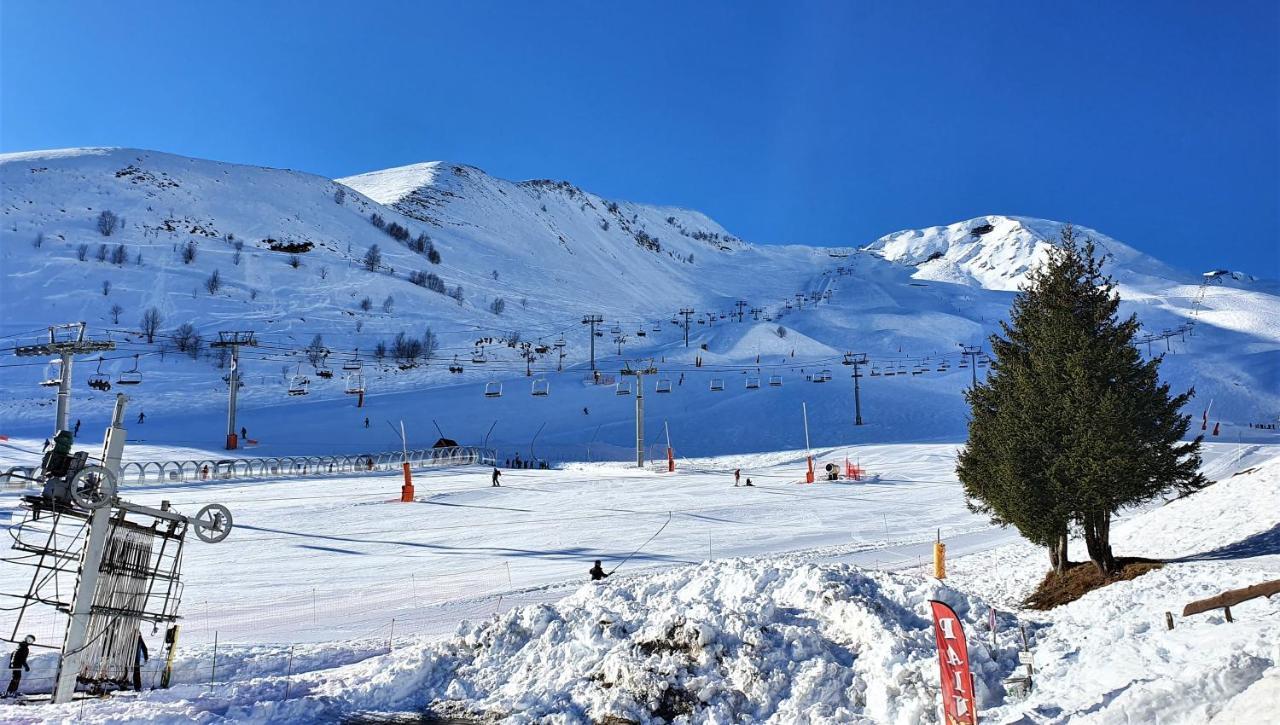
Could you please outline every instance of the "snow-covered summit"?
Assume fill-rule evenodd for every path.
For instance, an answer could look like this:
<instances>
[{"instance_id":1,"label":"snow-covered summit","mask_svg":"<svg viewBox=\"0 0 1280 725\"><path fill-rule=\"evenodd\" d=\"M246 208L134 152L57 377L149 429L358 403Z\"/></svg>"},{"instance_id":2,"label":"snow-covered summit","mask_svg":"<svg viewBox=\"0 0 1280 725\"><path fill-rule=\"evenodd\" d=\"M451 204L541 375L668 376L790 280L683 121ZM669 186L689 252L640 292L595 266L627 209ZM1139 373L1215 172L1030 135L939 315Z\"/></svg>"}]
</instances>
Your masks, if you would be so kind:
<instances>
[{"instance_id":1,"label":"snow-covered summit","mask_svg":"<svg viewBox=\"0 0 1280 725\"><path fill-rule=\"evenodd\" d=\"M1060 236L1065 223L1024 217L994 215L978 217L948 225L894 232L867 245L863 248L888 260L917 267L916 278L967 284L998 290L1016 290L1026 279L1027 275L1044 259L1048 249ZM1076 226L1077 233L1094 240L1103 251L1113 257L1111 270L1120 280L1138 274L1159 276L1171 281L1181 281L1184 276L1152 258L1094 229Z\"/></svg>"}]
</instances>

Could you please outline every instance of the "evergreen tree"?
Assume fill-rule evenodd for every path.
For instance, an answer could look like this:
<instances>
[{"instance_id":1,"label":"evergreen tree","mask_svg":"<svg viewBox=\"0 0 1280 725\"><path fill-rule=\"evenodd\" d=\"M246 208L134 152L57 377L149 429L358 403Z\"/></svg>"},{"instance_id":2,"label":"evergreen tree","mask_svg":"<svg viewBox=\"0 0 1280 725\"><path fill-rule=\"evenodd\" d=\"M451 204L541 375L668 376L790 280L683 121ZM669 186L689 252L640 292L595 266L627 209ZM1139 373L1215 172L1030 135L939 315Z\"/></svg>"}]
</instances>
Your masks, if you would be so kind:
<instances>
[{"instance_id":1,"label":"evergreen tree","mask_svg":"<svg viewBox=\"0 0 1280 725\"><path fill-rule=\"evenodd\" d=\"M1118 318L1119 298L1091 239L1079 240L1068 225L1043 266L1029 275L1029 284L1015 298L1010 321L991 340L993 355L989 379L966 394L971 407L968 441L956 467L972 510L989 514L996 523L1014 525L1029 541L1048 548L1053 569L1062 573L1067 567L1067 536L1073 523L1083 535L1091 560L1105 576L1117 568L1109 544L1110 519L1119 510L1151 499L1172 488L1189 492L1207 483L1198 472L1200 438L1184 443L1191 417L1179 413L1194 391L1175 396L1158 378L1159 358L1144 361L1133 340L1140 327L1135 316Z\"/></svg>"}]
</instances>

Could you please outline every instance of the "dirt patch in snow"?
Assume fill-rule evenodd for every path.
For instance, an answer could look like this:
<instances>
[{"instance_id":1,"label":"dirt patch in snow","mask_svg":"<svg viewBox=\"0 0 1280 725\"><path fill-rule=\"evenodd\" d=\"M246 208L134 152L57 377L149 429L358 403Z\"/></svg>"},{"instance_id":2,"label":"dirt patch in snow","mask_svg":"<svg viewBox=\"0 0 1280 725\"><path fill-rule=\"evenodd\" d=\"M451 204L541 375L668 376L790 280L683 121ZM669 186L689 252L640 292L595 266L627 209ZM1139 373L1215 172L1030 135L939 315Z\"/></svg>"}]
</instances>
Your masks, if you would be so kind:
<instances>
[{"instance_id":1,"label":"dirt patch in snow","mask_svg":"<svg viewBox=\"0 0 1280 725\"><path fill-rule=\"evenodd\" d=\"M1050 570L1038 586L1024 601L1027 608L1044 611L1077 600L1089 592L1116 582L1131 580L1143 574L1163 567L1165 563L1155 560L1121 557L1116 560L1120 570L1108 577L1102 576L1091 562L1071 563L1063 575Z\"/></svg>"}]
</instances>

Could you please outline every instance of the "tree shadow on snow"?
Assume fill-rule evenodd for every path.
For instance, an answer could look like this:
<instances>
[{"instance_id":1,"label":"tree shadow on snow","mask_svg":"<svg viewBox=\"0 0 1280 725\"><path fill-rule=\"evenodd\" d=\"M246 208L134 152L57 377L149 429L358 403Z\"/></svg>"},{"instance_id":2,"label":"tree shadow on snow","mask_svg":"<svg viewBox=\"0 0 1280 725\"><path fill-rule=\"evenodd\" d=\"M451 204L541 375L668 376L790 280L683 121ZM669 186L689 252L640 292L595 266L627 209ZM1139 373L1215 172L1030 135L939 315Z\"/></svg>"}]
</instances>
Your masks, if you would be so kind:
<instances>
[{"instance_id":1,"label":"tree shadow on snow","mask_svg":"<svg viewBox=\"0 0 1280 725\"><path fill-rule=\"evenodd\" d=\"M1231 544L1209 551L1169 560L1175 562L1198 561L1229 560L1243 559L1253 557L1280 554L1280 523L1268 530L1261 532Z\"/></svg>"}]
</instances>

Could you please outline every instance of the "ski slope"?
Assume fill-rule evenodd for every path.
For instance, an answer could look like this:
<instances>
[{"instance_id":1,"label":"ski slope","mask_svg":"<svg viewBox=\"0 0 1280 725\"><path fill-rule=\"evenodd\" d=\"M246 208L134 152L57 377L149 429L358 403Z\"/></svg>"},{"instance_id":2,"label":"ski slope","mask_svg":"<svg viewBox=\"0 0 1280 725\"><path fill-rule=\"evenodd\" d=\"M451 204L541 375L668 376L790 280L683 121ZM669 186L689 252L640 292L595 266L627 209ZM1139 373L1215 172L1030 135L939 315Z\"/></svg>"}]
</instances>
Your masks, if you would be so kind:
<instances>
[{"instance_id":1,"label":"ski slope","mask_svg":"<svg viewBox=\"0 0 1280 725\"><path fill-rule=\"evenodd\" d=\"M398 476L373 475L300 481L220 482L131 489L128 499L153 506L165 499L184 512L214 500L228 505L236 518L235 532L221 545L191 544L186 553L182 640L174 689L81 705L24 707L20 713L39 723L81 712L92 721L125 722L133 719L310 722L379 711L500 714L516 722L587 722L611 715L645 721L657 708L697 706L697 720L738 717L775 722L919 722L931 719L936 662L925 606L938 596L955 605L970 631L985 721L1113 721L1144 713L1166 722L1204 722L1277 674L1276 604L1263 600L1237 608L1234 626L1214 614L1179 620L1173 634L1163 631L1163 611L1220 590L1279 576L1280 447L1210 444L1205 469L1222 480L1200 493L1125 516L1115 531L1117 553L1169 557L1167 568L1105 589L1051 613L1020 612L1017 603L1045 571L1045 554L967 512L955 481L953 445L889 445L820 451L820 462L855 455L882 479L874 484L800 484L804 456L795 452L686 461L677 474L657 474L610 464L579 464L562 471L508 471L496 489L483 468L445 470L417 476L417 501L398 503ZM1030 629L1038 674L1034 696L1007 701L1001 682L1015 668L1019 622ZM945 587L926 577L929 545L939 528L954 557ZM601 586L583 584L593 558L612 569L661 528L661 533ZM997 648L985 647L987 608L998 609ZM52 657L33 659L32 689L51 675ZM0 568L3 590L21 585L16 566ZM56 642L61 630L52 618L38 641ZM733 488L734 467L756 486ZM15 493L0 498L11 511Z\"/></svg>"}]
</instances>

